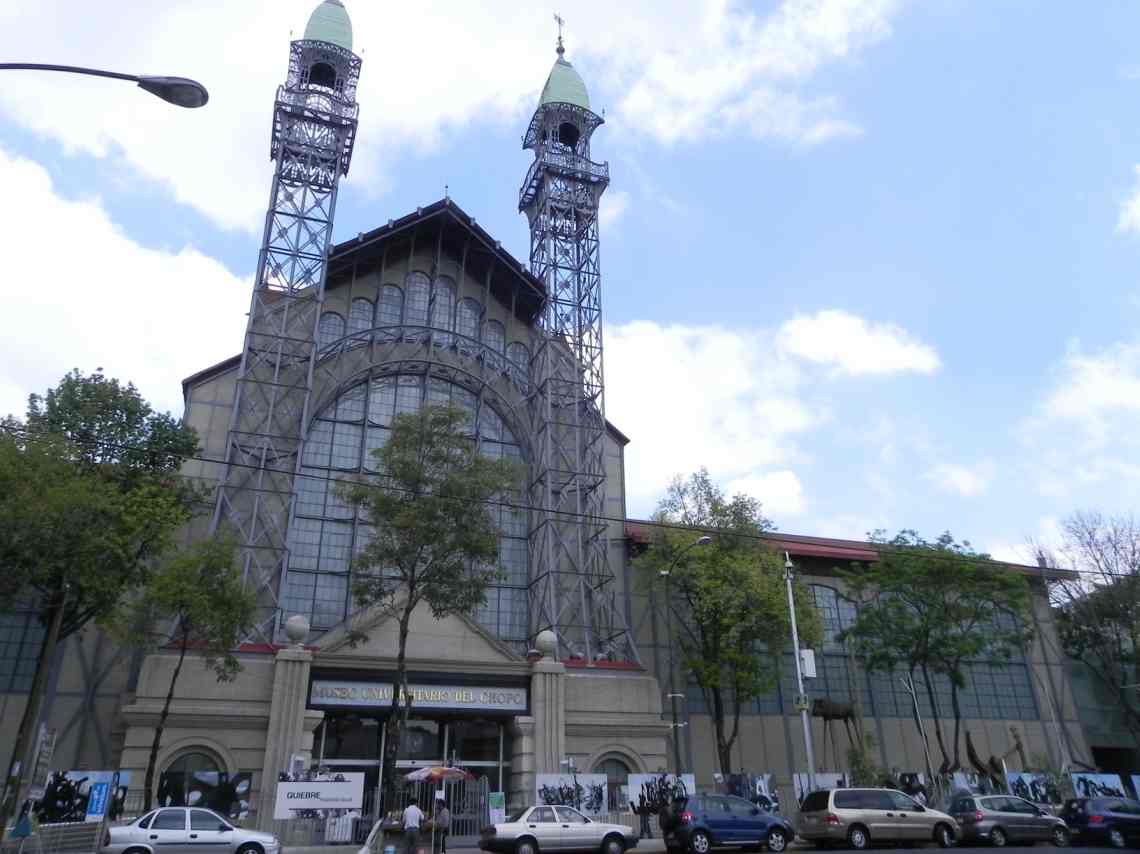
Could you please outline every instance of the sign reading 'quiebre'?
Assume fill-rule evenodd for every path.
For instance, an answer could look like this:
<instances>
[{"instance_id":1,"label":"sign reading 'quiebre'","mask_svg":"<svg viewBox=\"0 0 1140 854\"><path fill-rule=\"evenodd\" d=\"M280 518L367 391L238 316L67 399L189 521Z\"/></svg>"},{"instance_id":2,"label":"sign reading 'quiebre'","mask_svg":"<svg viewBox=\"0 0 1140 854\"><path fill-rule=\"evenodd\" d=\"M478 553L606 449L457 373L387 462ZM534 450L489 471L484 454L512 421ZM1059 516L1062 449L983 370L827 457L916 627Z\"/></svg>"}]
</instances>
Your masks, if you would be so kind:
<instances>
[{"instance_id":1,"label":"sign reading 'quiebre'","mask_svg":"<svg viewBox=\"0 0 1140 854\"><path fill-rule=\"evenodd\" d=\"M474 709L493 711L525 712L527 708L527 696L525 688L411 684L408 688L415 708ZM390 684L317 679L312 682L309 704L314 707L344 706L365 707L387 707L391 705L393 688Z\"/></svg>"},{"instance_id":2,"label":"sign reading 'quiebre'","mask_svg":"<svg viewBox=\"0 0 1140 854\"><path fill-rule=\"evenodd\" d=\"M363 803L364 773L345 773L339 774L340 780L312 782L278 782L277 787L274 815L274 819L287 819L296 818L298 811L355 810L362 809Z\"/></svg>"}]
</instances>

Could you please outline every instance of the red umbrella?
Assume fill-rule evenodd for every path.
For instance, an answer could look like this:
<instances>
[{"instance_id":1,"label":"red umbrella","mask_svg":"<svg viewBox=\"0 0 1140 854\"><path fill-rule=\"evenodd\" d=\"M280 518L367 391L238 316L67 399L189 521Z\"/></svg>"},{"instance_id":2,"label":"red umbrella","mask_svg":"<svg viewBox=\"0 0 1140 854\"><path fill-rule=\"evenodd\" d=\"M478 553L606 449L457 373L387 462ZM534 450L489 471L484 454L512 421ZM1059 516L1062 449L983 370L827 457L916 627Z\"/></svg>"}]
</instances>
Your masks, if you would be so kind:
<instances>
[{"instance_id":1,"label":"red umbrella","mask_svg":"<svg viewBox=\"0 0 1140 854\"><path fill-rule=\"evenodd\" d=\"M463 780L470 781L475 779L471 773L459 767L447 766L426 766L411 772L405 776L405 780L411 782L427 782L434 783L459 781Z\"/></svg>"}]
</instances>

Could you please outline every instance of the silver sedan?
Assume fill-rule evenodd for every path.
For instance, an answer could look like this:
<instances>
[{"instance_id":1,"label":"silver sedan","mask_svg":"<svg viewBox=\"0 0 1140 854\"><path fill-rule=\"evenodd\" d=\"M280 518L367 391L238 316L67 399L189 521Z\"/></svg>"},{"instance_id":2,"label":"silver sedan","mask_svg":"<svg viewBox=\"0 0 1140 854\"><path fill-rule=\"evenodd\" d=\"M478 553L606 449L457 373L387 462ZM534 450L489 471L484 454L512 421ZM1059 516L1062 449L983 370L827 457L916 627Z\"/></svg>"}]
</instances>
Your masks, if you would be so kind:
<instances>
[{"instance_id":1,"label":"silver sedan","mask_svg":"<svg viewBox=\"0 0 1140 854\"><path fill-rule=\"evenodd\" d=\"M479 844L481 849L499 854L536 854L554 851L599 851L603 854L622 854L628 848L635 846L637 841L632 827L593 821L573 808L564 806L536 806L520 809L505 822L486 827L482 830Z\"/></svg>"},{"instance_id":2,"label":"silver sedan","mask_svg":"<svg viewBox=\"0 0 1140 854\"><path fill-rule=\"evenodd\" d=\"M213 852L217 854L280 854L280 842L271 834L238 828L213 811L199 808L167 807L152 811L128 824L109 828L104 836L100 850L101 854L197 854Z\"/></svg>"}]
</instances>

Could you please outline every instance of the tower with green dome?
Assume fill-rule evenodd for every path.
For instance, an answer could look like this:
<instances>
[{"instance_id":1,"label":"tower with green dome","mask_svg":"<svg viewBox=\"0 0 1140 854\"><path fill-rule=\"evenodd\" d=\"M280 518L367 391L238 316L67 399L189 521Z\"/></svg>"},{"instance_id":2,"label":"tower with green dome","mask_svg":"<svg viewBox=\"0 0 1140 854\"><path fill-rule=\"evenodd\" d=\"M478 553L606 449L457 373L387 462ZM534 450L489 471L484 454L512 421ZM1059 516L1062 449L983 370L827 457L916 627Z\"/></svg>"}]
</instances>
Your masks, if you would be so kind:
<instances>
[{"instance_id":1,"label":"tower with green dome","mask_svg":"<svg viewBox=\"0 0 1140 854\"><path fill-rule=\"evenodd\" d=\"M295 470L299 467L317 360L318 331L339 181L349 170L358 122L357 88L362 60L352 52L352 24L341 0L324 0L313 11L301 39L291 41L286 82L278 88L274 105L270 154L275 166L225 451L225 463L210 531L226 530L240 542L244 577L259 592L259 640L273 642L281 630L278 600L288 562L287 535Z\"/></svg>"},{"instance_id":2,"label":"tower with green dome","mask_svg":"<svg viewBox=\"0 0 1140 854\"><path fill-rule=\"evenodd\" d=\"M520 191L519 208L530 222L530 271L545 284L545 302L532 367L536 383L530 402L535 446L530 502L537 516L530 539L532 636L547 628L555 632L558 659L579 658L587 660L638 661L637 652L617 594L608 554L610 538L606 517L605 421L598 217L599 201L609 182L609 164L591 160L591 136L604 119L592 110L585 82L566 58L560 34L555 60L522 143L535 155Z\"/></svg>"}]
</instances>

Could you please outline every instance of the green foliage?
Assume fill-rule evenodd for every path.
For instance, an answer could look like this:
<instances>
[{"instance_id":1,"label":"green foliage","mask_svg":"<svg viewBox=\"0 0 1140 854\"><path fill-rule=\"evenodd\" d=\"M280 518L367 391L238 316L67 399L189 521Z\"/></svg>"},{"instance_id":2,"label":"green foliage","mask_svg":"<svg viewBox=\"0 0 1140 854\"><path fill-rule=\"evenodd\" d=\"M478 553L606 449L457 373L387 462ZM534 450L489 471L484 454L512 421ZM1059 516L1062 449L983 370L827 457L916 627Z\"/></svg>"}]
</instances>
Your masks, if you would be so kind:
<instances>
[{"instance_id":1,"label":"green foliage","mask_svg":"<svg viewBox=\"0 0 1140 854\"><path fill-rule=\"evenodd\" d=\"M888 776L886 769L876 764L874 758L877 747L877 743L870 733L864 735L863 745L853 744L847 749L847 765L850 785L858 787L876 787L882 785L882 781Z\"/></svg>"},{"instance_id":2,"label":"green foliage","mask_svg":"<svg viewBox=\"0 0 1140 854\"><path fill-rule=\"evenodd\" d=\"M920 673L934 712L935 727L944 760L942 771L959 767L958 739L961 717L957 696L966 683L966 663L979 659L1006 659L1033 637L1029 627L1030 590L1025 577L973 550L968 542L957 543L948 532L929 542L910 529L889 540L878 531L872 539L880 545L880 561L842 573L859 606L855 623L840 635L869 670L889 673L899 669L911 675ZM953 751L948 751L941 729L941 713L935 701L932 676L943 675L950 680L955 726Z\"/></svg>"},{"instance_id":3,"label":"green foliage","mask_svg":"<svg viewBox=\"0 0 1140 854\"><path fill-rule=\"evenodd\" d=\"M667 527L654 528L654 541L634 563L642 585L652 584L662 571L669 571L669 615L675 627L683 670L690 672L706 700L713 721L722 773L731 773L731 750L739 731L742 706L772 688L778 678L777 663L783 651L790 647L791 634L782 559L765 546L757 535L772 528L755 499L740 494L728 499L703 469L686 480L674 479L654 520ZM809 593L801 587L797 591L797 624L805 647L820 642L822 625ZM693 547L697 538L708 530L713 538L708 545Z\"/></svg>"},{"instance_id":4,"label":"green foliage","mask_svg":"<svg viewBox=\"0 0 1140 854\"><path fill-rule=\"evenodd\" d=\"M387 443L373 452L380 475L347 482L338 490L368 522L374 533L354 560L354 596L361 609L377 608L398 621L397 684L402 690L394 691L384 762L384 780L394 783L396 751L412 700L407 694L406 649L411 615L423 603L437 619L452 615L468 615L485 602L488 586L502 575L498 564L500 508L492 502L514 493L522 479L521 466L509 460L493 460L475 453L468 413L459 407L429 407L395 416ZM502 514L522 512L502 508Z\"/></svg>"}]
</instances>

